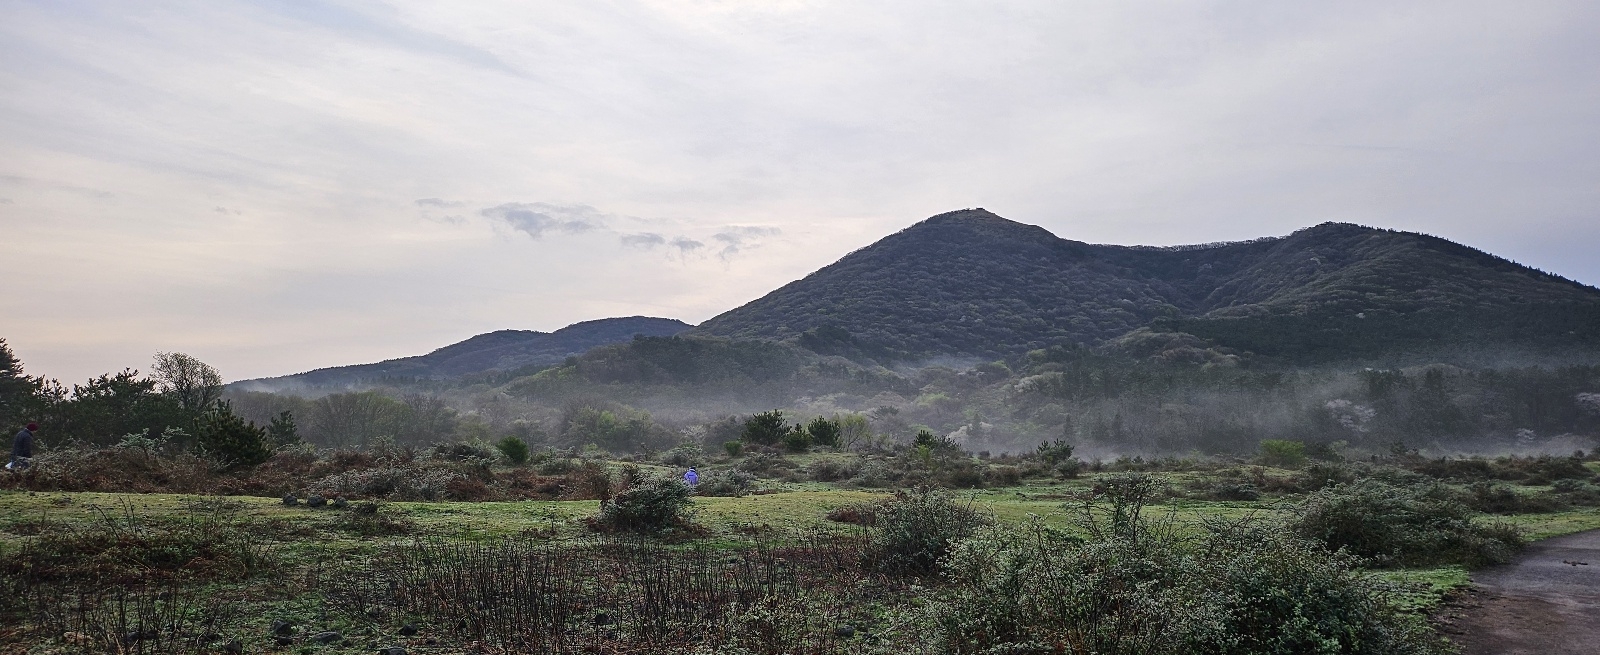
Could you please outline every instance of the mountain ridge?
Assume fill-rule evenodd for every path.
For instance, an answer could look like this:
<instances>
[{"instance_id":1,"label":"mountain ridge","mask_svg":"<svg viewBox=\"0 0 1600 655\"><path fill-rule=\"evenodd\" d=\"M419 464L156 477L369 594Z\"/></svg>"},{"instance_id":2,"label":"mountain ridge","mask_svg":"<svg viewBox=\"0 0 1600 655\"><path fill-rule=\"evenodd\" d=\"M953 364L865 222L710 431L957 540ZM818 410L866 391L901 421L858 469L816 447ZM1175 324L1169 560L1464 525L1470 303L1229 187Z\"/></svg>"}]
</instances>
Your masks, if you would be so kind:
<instances>
[{"instance_id":1,"label":"mountain ridge","mask_svg":"<svg viewBox=\"0 0 1600 655\"><path fill-rule=\"evenodd\" d=\"M582 321L551 332L508 329L489 332L438 348L424 355L397 358L374 363L327 367L290 375L239 381L231 384L247 390L259 390L287 386L331 386L394 378L421 379L440 379L493 371L502 371L561 362L568 357L581 354L595 347L627 341L635 336L672 336L690 329L692 325L676 319L633 316Z\"/></svg>"},{"instance_id":2,"label":"mountain ridge","mask_svg":"<svg viewBox=\"0 0 1600 655\"><path fill-rule=\"evenodd\" d=\"M736 338L799 339L842 351L853 349L891 359L936 355L1004 357L1055 345L1093 346L1140 328L1180 322L1203 333L1220 321L1236 321L1208 338L1230 334L1228 346L1254 350L1241 325L1286 316L1383 321L1403 316L1429 325L1412 338L1379 340L1398 348L1427 345L1464 324L1474 334L1495 332L1486 324L1535 306L1581 328L1591 314L1600 322L1600 290L1431 235L1328 222L1281 236L1238 242L1169 247L1100 245L1060 238L1043 228L1008 220L980 208L938 214L893 234L758 299L705 321L692 333ZM1595 329L1577 335L1587 343L1600 339Z\"/></svg>"}]
</instances>

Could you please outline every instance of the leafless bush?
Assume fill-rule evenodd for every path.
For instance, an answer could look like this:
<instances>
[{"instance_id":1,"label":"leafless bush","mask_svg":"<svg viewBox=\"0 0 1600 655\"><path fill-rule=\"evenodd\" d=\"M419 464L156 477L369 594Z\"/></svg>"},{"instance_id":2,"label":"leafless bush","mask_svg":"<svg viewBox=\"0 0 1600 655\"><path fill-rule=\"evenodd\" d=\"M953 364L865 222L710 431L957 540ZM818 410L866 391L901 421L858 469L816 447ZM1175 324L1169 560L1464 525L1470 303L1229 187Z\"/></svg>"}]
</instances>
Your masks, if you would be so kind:
<instances>
[{"instance_id":1,"label":"leafless bush","mask_svg":"<svg viewBox=\"0 0 1600 655\"><path fill-rule=\"evenodd\" d=\"M429 623L462 638L497 645L511 652L667 652L702 645L797 653L839 652L850 635L837 632L837 625L870 623L873 619L853 602L871 582L886 583L862 570L862 543L855 539L814 537L786 546L762 544L732 551L701 546L678 548L648 540L606 536L575 544L558 544L527 537L493 543L419 540L393 549L369 569L350 570L330 581L329 590L345 615L356 618L407 612L429 617Z\"/></svg>"}]
</instances>

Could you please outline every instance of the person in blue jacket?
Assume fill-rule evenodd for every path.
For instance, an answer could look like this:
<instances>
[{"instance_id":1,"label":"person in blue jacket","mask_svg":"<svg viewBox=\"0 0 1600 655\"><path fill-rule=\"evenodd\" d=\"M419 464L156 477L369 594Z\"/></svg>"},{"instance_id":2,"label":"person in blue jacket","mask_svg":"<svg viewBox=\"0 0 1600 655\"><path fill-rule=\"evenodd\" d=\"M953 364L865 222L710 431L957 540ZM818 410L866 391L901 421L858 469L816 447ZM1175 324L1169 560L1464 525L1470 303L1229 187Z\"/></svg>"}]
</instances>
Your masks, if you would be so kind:
<instances>
[{"instance_id":1,"label":"person in blue jacket","mask_svg":"<svg viewBox=\"0 0 1600 655\"><path fill-rule=\"evenodd\" d=\"M690 468L683 476L683 478L688 485L692 487L698 485L699 480L699 476L694 468Z\"/></svg>"}]
</instances>

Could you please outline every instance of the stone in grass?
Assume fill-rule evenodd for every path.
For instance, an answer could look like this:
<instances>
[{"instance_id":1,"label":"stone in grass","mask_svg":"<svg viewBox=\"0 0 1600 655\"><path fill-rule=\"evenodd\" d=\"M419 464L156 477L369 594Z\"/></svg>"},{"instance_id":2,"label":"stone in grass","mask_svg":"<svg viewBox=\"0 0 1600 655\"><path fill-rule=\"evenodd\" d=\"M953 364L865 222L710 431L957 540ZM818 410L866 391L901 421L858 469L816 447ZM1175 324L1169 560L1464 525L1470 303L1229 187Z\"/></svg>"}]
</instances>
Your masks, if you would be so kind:
<instances>
[{"instance_id":1,"label":"stone in grass","mask_svg":"<svg viewBox=\"0 0 1600 655\"><path fill-rule=\"evenodd\" d=\"M313 494L307 498L306 503L308 507L318 508L325 506L327 502L325 498L319 495Z\"/></svg>"},{"instance_id":2,"label":"stone in grass","mask_svg":"<svg viewBox=\"0 0 1600 655\"><path fill-rule=\"evenodd\" d=\"M238 639L233 639L226 642L221 648L223 652L234 655L238 655L243 652L243 647L242 642Z\"/></svg>"},{"instance_id":3,"label":"stone in grass","mask_svg":"<svg viewBox=\"0 0 1600 655\"><path fill-rule=\"evenodd\" d=\"M349 504L347 500L343 497L339 497L334 499L331 503L331 506L336 509L346 509Z\"/></svg>"},{"instance_id":4,"label":"stone in grass","mask_svg":"<svg viewBox=\"0 0 1600 655\"><path fill-rule=\"evenodd\" d=\"M285 506L296 506L299 502L297 498L294 494L290 493L283 496L282 501Z\"/></svg>"},{"instance_id":5,"label":"stone in grass","mask_svg":"<svg viewBox=\"0 0 1600 655\"><path fill-rule=\"evenodd\" d=\"M418 627L412 623L406 623L399 629L399 633L401 636L410 637L416 635L419 631Z\"/></svg>"},{"instance_id":6,"label":"stone in grass","mask_svg":"<svg viewBox=\"0 0 1600 655\"><path fill-rule=\"evenodd\" d=\"M339 632L333 631L325 631L312 635L309 639L311 642L324 645L331 644L342 640L342 636Z\"/></svg>"},{"instance_id":7,"label":"stone in grass","mask_svg":"<svg viewBox=\"0 0 1600 655\"><path fill-rule=\"evenodd\" d=\"M390 646L378 649L379 655L407 655L407 651L401 646Z\"/></svg>"},{"instance_id":8,"label":"stone in grass","mask_svg":"<svg viewBox=\"0 0 1600 655\"><path fill-rule=\"evenodd\" d=\"M279 619L272 622L270 631L273 636L287 637L292 635L294 626L292 622L285 620Z\"/></svg>"},{"instance_id":9,"label":"stone in grass","mask_svg":"<svg viewBox=\"0 0 1600 655\"><path fill-rule=\"evenodd\" d=\"M275 636L274 641L275 645L281 647L286 647L291 645L295 642L293 638L289 636Z\"/></svg>"},{"instance_id":10,"label":"stone in grass","mask_svg":"<svg viewBox=\"0 0 1600 655\"><path fill-rule=\"evenodd\" d=\"M593 623L599 626L610 625L614 622L612 618L607 612L597 612L593 618Z\"/></svg>"},{"instance_id":11,"label":"stone in grass","mask_svg":"<svg viewBox=\"0 0 1600 655\"><path fill-rule=\"evenodd\" d=\"M836 627L834 632L837 637L844 638L850 638L854 636L856 631L854 627L849 625L841 625Z\"/></svg>"}]
</instances>

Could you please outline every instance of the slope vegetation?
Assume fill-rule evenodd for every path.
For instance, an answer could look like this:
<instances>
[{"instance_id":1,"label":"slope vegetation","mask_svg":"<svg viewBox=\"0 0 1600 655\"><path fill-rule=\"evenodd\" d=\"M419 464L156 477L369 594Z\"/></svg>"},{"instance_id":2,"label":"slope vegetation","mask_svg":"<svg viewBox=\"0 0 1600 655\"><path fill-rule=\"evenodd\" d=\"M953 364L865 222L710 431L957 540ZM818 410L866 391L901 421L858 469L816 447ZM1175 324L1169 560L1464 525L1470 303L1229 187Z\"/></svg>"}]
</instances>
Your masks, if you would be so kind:
<instances>
[{"instance_id":1,"label":"slope vegetation","mask_svg":"<svg viewBox=\"0 0 1600 655\"><path fill-rule=\"evenodd\" d=\"M741 338L794 339L816 351L891 359L946 355L1005 357L1055 345L1097 345L1141 328L1192 333L1224 346L1295 360L1335 359L1458 342L1508 341L1554 347L1600 345L1600 290L1548 274L1437 237L1337 223L1314 226L1284 237L1245 242L1160 248L1096 245L1059 238L1045 230L976 209L938 215L888 237L761 298L703 323L696 333Z\"/></svg>"},{"instance_id":2,"label":"slope vegetation","mask_svg":"<svg viewBox=\"0 0 1600 655\"><path fill-rule=\"evenodd\" d=\"M638 335L653 337L671 336L688 330L692 326L679 320L637 316L580 322L549 333L523 330L502 330L478 335L458 343L443 347L425 355L401 358L370 364L325 368L295 375L236 383L241 389L260 390L300 387L328 387L365 383L442 379L493 371L509 371L525 367L554 364L599 346L627 341Z\"/></svg>"}]
</instances>

